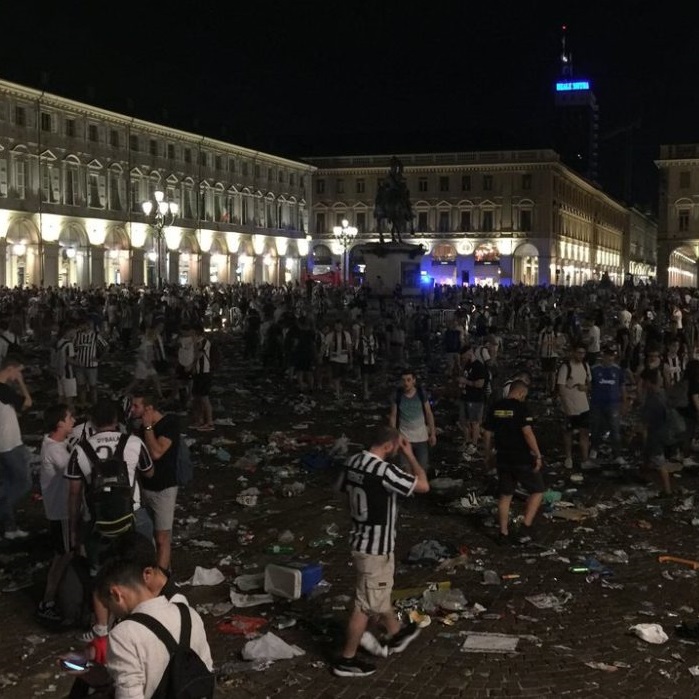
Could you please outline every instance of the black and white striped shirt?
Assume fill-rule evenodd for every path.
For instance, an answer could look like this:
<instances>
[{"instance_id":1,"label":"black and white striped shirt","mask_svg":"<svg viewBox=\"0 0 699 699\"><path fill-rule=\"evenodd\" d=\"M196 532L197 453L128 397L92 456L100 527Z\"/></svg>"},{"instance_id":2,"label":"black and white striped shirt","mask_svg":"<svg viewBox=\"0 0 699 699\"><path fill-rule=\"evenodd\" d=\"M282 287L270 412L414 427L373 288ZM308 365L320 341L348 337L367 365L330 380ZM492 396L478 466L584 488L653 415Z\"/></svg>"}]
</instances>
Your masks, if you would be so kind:
<instances>
[{"instance_id":1,"label":"black and white striped shirt","mask_svg":"<svg viewBox=\"0 0 699 699\"><path fill-rule=\"evenodd\" d=\"M394 552L397 506L397 496L411 496L416 483L416 477L385 461L368 451L364 451L351 457L347 462L341 485L342 489L348 494L352 524L350 534L350 545L352 550L373 555L388 555Z\"/></svg>"},{"instance_id":2,"label":"black and white striped shirt","mask_svg":"<svg viewBox=\"0 0 699 699\"><path fill-rule=\"evenodd\" d=\"M76 334L75 344L77 365L86 368L96 368L98 364L97 356L98 346L105 348L108 347L108 343L97 333L93 331L81 331Z\"/></svg>"},{"instance_id":3,"label":"black and white striped shirt","mask_svg":"<svg viewBox=\"0 0 699 699\"><path fill-rule=\"evenodd\" d=\"M75 357L75 350L73 342L65 338L61 338L56 345L56 361L57 374L59 379L74 379L73 365L68 361Z\"/></svg>"}]
</instances>

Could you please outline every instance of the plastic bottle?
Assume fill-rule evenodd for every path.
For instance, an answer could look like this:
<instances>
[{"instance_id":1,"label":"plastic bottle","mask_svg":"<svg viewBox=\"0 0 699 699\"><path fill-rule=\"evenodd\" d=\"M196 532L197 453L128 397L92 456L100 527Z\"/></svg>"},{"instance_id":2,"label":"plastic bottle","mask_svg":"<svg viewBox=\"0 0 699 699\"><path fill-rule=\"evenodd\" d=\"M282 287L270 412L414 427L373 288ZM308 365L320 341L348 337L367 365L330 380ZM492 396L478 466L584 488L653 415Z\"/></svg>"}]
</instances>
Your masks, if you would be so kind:
<instances>
[{"instance_id":1,"label":"plastic bottle","mask_svg":"<svg viewBox=\"0 0 699 699\"><path fill-rule=\"evenodd\" d=\"M294 547L276 544L274 545L268 546L265 550L266 553L279 554L290 554L294 552Z\"/></svg>"}]
</instances>

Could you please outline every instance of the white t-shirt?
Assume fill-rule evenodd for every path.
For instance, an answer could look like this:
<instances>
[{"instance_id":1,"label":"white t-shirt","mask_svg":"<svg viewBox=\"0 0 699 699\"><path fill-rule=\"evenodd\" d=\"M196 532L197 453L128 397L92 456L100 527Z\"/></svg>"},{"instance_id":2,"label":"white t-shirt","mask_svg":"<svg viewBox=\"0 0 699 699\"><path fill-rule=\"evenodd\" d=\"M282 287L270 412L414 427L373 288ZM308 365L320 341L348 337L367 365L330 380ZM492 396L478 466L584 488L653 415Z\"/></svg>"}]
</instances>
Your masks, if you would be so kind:
<instances>
[{"instance_id":1,"label":"white t-shirt","mask_svg":"<svg viewBox=\"0 0 699 699\"><path fill-rule=\"evenodd\" d=\"M179 338L178 357L178 363L184 367L188 367L193 364L195 356L195 338L191 336L183 336Z\"/></svg>"},{"instance_id":2,"label":"white t-shirt","mask_svg":"<svg viewBox=\"0 0 699 699\"><path fill-rule=\"evenodd\" d=\"M68 440L61 442L56 441L46 434L41 447L41 460L40 483L44 508L48 520L61 520L68 519L68 501L69 485L64 476L69 463L70 455Z\"/></svg>"},{"instance_id":3,"label":"white t-shirt","mask_svg":"<svg viewBox=\"0 0 699 699\"><path fill-rule=\"evenodd\" d=\"M587 337L588 351L592 353L600 353L600 342L601 336L600 329L597 325L593 325L589 328Z\"/></svg>"},{"instance_id":4,"label":"white t-shirt","mask_svg":"<svg viewBox=\"0 0 699 699\"><path fill-rule=\"evenodd\" d=\"M622 327L629 328L631 323L632 317L632 313L625 309L620 312L619 317L620 322Z\"/></svg>"},{"instance_id":5,"label":"white t-shirt","mask_svg":"<svg viewBox=\"0 0 699 699\"><path fill-rule=\"evenodd\" d=\"M135 485L137 471L144 472L149 471L153 466L152 460L146 447L142 440L132 434L127 440L124 451L124 460L127 465L131 485ZM89 488L93 466L79 443L74 448L71 454L65 478L72 480L78 480L83 479ZM123 433L110 431L98 432L87 440L99 458L106 458L114 453ZM140 509L140 487L134 487L134 510Z\"/></svg>"},{"instance_id":6,"label":"white t-shirt","mask_svg":"<svg viewBox=\"0 0 699 699\"><path fill-rule=\"evenodd\" d=\"M10 451L22 445L21 433L16 411L21 409L24 403L23 397L12 388L4 383L0 383L0 453Z\"/></svg>"},{"instance_id":7,"label":"white t-shirt","mask_svg":"<svg viewBox=\"0 0 699 699\"><path fill-rule=\"evenodd\" d=\"M588 366L581 362L574 362L564 362L559 368L557 378L557 385L561 387L560 392L562 407L565 414L569 416L575 416L589 411L589 404L587 393L578 389L575 385L583 385L591 381L591 374ZM570 378L568 378L568 366L570 366Z\"/></svg>"}]
</instances>

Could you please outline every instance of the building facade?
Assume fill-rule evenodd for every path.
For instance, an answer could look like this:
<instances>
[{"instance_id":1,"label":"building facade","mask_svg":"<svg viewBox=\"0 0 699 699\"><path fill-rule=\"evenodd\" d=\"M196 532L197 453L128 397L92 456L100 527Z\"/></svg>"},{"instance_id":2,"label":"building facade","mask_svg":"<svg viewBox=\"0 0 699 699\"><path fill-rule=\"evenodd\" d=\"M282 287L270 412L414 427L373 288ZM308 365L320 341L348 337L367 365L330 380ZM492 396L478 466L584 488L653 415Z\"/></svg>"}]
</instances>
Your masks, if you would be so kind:
<instances>
[{"instance_id":1,"label":"building facade","mask_svg":"<svg viewBox=\"0 0 699 699\"><path fill-rule=\"evenodd\" d=\"M153 229L141 206L144 200L153 200L156 190L178 206L178 216L164 232L165 280L185 284L237 281L278 283L298 279L306 265L309 199L313 166L140 120L0 80L0 285L87 286L113 283L154 284L158 252Z\"/></svg>"},{"instance_id":2,"label":"building facade","mask_svg":"<svg viewBox=\"0 0 699 699\"><path fill-rule=\"evenodd\" d=\"M550 150L516 151L400 155L414 210L415 237L409 241L422 244L427 251L420 261L419 278L445 284L545 284L578 285L606 274L619 284L634 270L642 270L646 280L656 274L650 251L655 251L656 223L646 215L622 205L560 162L558 154ZM312 263L316 274L338 264L344 248L333 237L332 229L345 218L360 231L349 254L351 271L360 275L363 264L357 248L366 242L378 240L374 216L374 203L378 184L387 174L390 156L367 156L315 158L308 160L318 168L314 176L312 215ZM413 284L416 270L410 270L411 280L403 279L405 286Z\"/></svg>"},{"instance_id":3,"label":"building facade","mask_svg":"<svg viewBox=\"0 0 699 699\"><path fill-rule=\"evenodd\" d=\"M697 287L697 261L699 257L699 144L683 144L681 145L661 145L659 157L655 162L660 171L659 198L658 256L658 279L660 283L672 286Z\"/></svg>"}]
</instances>

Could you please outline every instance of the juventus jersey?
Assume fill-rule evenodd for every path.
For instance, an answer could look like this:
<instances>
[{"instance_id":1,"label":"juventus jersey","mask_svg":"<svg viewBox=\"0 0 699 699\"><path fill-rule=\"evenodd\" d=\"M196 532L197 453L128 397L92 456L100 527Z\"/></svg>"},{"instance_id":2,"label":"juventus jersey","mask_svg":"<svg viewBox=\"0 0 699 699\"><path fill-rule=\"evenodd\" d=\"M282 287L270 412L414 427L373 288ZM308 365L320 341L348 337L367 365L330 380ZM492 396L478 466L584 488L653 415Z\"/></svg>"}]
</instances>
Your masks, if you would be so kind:
<instances>
[{"instance_id":1,"label":"juventus jersey","mask_svg":"<svg viewBox=\"0 0 699 699\"><path fill-rule=\"evenodd\" d=\"M396 466L381 459L370 452L364 451L353 456L348 460L341 484L342 488L348 495L352 524L350 534L350 543L352 550L373 555L387 555L394 552L397 506L397 495L408 496L412 494L417 478L413 475L405 472Z\"/></svg>"}]
</instances>

